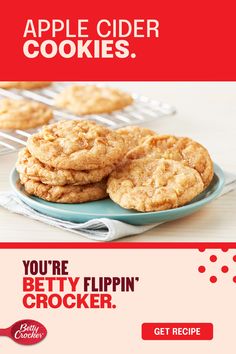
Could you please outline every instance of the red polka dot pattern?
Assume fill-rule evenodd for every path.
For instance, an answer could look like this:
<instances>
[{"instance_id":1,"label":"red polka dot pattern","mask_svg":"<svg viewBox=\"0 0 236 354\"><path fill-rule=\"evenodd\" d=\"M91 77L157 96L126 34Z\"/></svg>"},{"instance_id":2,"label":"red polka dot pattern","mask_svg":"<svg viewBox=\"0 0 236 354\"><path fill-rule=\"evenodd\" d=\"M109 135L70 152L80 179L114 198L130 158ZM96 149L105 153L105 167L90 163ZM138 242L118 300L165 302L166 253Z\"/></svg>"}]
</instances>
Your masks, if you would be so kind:
<instances>
[{"instance_id":1,"label":"red polka dot pattern","mask_svg":"<svg viewBox=\"0 0 236 354\"><path fill-rule=\"evenodd\" d=\"M228 266L222 266L221 270L223 273L227 273L229 270Z\"/></svg>"},{"instance_id":2,"label":"red polka dot pattern","mask_svg":"<svg viewBox=\"0 0 236 354\"><path fill-rule=\"evenodd\" d=\"M200 273L204 273L206 270L207 269L203 266L199 266L198 270Z\"/></svg>"},{"instance_id":3,"label":"red polka dot pattern","mask_svg":"<svg viewBox=\"0 0 236 354\"><path fill-rule=\"evenodd\" d=\"M219 250L210 250L200 247L198 252L208 251L205 256L205 265L201 264L198 268L198 272L206 276L210 283L215 283L219 281L219 280L228 281L234 282L236 284L236 265L232 262L236 262L236 253L227 255L223 255L222 252L226 253L230 250L226 247L224 247ZM207 253L210 252L215 252L215 254L211 254ZM234 271L235 275L231 275ZM214 275L210 275L213 273ZM209 265L209 270L208 268Z\"/></svg>"},{"instance_id":4,"label":"red polka dot pattern","mask_svg":"<svg viewBox=\"0 0 236 354\"><path fill-rule=\"evenodd\" d=\"M217 261L217 257L215 255L211 255L210 258L211 263L212 262L216 262Z\"/></svg>"},{"instance_id":5,"label":"red polka dot pattern","mask_svg":"<svg viewBox=\"0 0 236 354\"><path fill-rule=\"evenodd\" d=\"M217 281L217 277L215 276L211 276L210 279L211 284L212 283L216 283Z\"/></svg>"}]
</instances>

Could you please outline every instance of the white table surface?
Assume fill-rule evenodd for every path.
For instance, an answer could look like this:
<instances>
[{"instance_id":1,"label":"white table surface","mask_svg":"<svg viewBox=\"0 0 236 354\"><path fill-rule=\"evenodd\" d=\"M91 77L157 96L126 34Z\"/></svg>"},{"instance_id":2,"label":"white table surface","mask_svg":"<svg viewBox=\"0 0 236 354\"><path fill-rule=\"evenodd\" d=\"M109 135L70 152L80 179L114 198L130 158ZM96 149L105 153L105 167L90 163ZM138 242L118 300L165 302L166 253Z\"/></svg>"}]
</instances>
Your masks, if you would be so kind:
<instances>
[{"instance_id":1,"label":"white table surface","mask_svg":"<svg viewBox=\"0 0 236 354\"><path fill-rule=\"evenodd\" d=\"M132 92L147 95L153 98L173 104L177 109L178 113L173 116L150 122L146 126L156 130L157 132L191 137L199 141L208 148L214 160L224 169L236 173L236 83L198 82L117 82L108 84ZM162 225L141 235L129 237L121 241L174 242L236 242L236 190L218 199L194 214L179 220ZM18 215L12 214L0 207L0 242L89 242L84 238ZM0 191L9 190L9 173L16 161L16 154L0 156Z\"/></svg>"}]
</instances>

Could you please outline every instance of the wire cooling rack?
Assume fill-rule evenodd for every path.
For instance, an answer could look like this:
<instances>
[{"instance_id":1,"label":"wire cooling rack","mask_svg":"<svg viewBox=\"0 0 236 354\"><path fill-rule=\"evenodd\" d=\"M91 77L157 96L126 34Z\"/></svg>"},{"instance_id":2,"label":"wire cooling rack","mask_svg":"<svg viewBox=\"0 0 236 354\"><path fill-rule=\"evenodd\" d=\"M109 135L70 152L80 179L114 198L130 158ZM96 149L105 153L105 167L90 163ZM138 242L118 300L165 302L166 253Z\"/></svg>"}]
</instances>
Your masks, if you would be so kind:
<instances>
[{"instance_id":1,"label":"wire cooling rack","mask_svg":"<svg viewBox=\"0 0 236 354\"><path fill-rule=\"evenodd\" d=\"M41 102L51 107L54 113L54 122L63 119L91 119L101 124L106 125L114 129L129 125L139 125L151 120L158 119L165 116L175 114L175 108L165 103L154 100L144 96L133 94L134 103L122 110L116 111L110 114L93 114L85 116L80 116L72 114L65 110L60 110L54 107L54 98L61 90L72 83L61 83L54 83L49 87L37 90L22 90L14 89L8 90L0 89L0 98L9 98L16 99L25 98ZM41 129L39 128L23 131L25 130L15 130L7 131L0 130L0 155L1 155L16 151L26 145L26 142L29 136Z\"/></svg>"}]
</instances>

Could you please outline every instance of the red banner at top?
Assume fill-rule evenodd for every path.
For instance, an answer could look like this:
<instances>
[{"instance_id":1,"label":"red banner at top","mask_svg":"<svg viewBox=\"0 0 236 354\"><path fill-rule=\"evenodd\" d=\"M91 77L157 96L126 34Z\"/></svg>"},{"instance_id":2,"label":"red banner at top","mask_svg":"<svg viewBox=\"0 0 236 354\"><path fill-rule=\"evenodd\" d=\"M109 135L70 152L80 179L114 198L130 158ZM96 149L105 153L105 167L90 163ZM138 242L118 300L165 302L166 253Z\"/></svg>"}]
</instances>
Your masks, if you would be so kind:
<instances>
[{"instance_id":1,"label":"red banner at top","mask_svg":"<svg viewBox=\"0 0 236 354\"><path fill-rule=\"evenodd\" d=\"M113 3L109 1L83 2L69 0L65 2L47 1L34 2L26 0L18 3L4 2L1 7L0 18L0 52L1 56L0 81L9 80L19 81L32 80L97 80L106 81L110 80L179 81L225 81L236 81L235 20L236 1L228 0L221 2L200 0L194 3L188 0L172 1L139 1L133 2L121 0Z\"/></svg>"}]
</instances>

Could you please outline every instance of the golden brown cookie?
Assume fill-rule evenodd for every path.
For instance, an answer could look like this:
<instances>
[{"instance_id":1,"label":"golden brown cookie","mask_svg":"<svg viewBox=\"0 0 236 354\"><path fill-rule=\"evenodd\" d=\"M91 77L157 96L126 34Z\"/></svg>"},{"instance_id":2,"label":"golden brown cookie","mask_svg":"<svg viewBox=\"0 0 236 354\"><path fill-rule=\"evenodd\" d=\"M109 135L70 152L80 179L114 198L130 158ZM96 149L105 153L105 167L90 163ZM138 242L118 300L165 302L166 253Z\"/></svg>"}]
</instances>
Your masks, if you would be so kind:
<instances>
[{"instance_id":1,"label":"golden brown cookie","mask_svg":"<svg viewBox=\"0 0 236 354\"><path fill-rule=\"evenodd\" d=\"M61 121L57 123L43 127L42 131L29 138L27 146L31 154L47 165L59 169L89 170L94 169L98 169L115 164L122 159L126 151L126 148L122 137L117 133L103 126L97 125L95 122L82 120L71 120L69 121Z\"/></svg>"},{"instance_id":2,"label":"golden brown cookie","mask_svg":"<svg viewBox=\"0 0 236 354\"><path fill-rule=\"evenodd\" d=\"M28 176L31 180L54 186L61 186L69 184L74 185L82 185L101 181L104 177L108 176L114 169L113 165L105 167L101 169L87 170L76 171L71 169L65 170L60 169L58 170L45 164L41 162L36 158L31 155L27 148L25 148L19 152L18 159L16 166L17 170L20 174Z\"/></svg>"},{"instance_id":3,"label":"golden brown cookie","mask_svg":"<svg viewBox=\"0 0 236 354\"><path fill-rule=\"evenodd\" d=\"M110 197L114 202L127 209L133 209L144 212L157 211L179 207L187 203L203 191L204 187L202 180L199 174L196 170L184 165L183 163L171 160L161 159L159 160L149 157L132 160L127 159L125 163L112 173L108 180L108 186L107 190Z\"/></svg>"},{"instance_id":4,"label":"golden brown cookie","mask_svg":"<svg viewBox=\"0 0 236 354\"><path fill-rule=\"evenodd\" d=\"M38 82L32 82L28 81L22 82L24 81L19 82L9 81L10 82L5 81L1 81L0 84L0 88L11 89L11 88L24 89L34 89L46 87L52 84L50 83L52 82L46 82L42 81Z\"/></svg>"},{"instance_id":5,"label":"golden brown cookie","mask_svg":"<svg viewBox=\"0 0 236 354\"><path fill-rule=\"evenodd\" d=\"M149 129L143 127L135 126L128 126L117 130L118 133L123 137L128 150L130 150L134 148L143 143L146 138L154 135L158 135L155 132Z\"/></svg>"},{"instance_id":6,"label":"golden brown cookie","mask_svg":"<svg viewBox=\"0 0 236 354\"><path fill-rule=\"evenodd\" d=\"M82 86L78 85L74 85L66 88L59 94L55 97L55 107L63 108L73 113L80 115L94 114L105 113L109 113L123 108L131 104L133 101L132 97L128 94L119 90L111 88L92 86L94 85L86 85Z\"/></svg>"},{"instance_id":7,"label":"golden brown cookie","mask_svg":"<svg viewBox=\"0 0 236 354\"><path fill-rule=\"evenodd\" d=\"M175 160L176 161L182 161L188 166L193 168L198 171L202 178L205 188L209 185L213 177L214 172L213 167L213 163L207 150L203 146L189 138L185 137L177 137L169 135L161 135L153 137L147 138L143 143L132 150L127 154L129 159L133 159L142 158L146 156L158 159L162 158Z\"/></svg>"},{"instance_id":8,"label":"golden brown cookie","mask_svg":"<svg viewBox=\"0 0 236 354\"><path fill-rule=\"evenodd\" d=\"M63 203L80 203L98 200L103 199L107 197L106 188L106 180L97 183L89 184L81 186L74 185L56 186L47 185L30 179L24 175L20 175L21 184L23 184L26 192L30 195L33 195L50 202Z\"/></svg>"},{"instance_id":9,"label":"golden brown cookie","mask_svg":"<svg viewBox=\"0 0 236 354\"><path fill-rule=\"evenodd\" d=\"M0 101L0 129L28 129L36 127L43 125L47 123L52 119L53 115L52 110L47 106L41 103L29 100L22 99L16 100L6 98L1 100Z\"/></svg>"}]
</instances>

